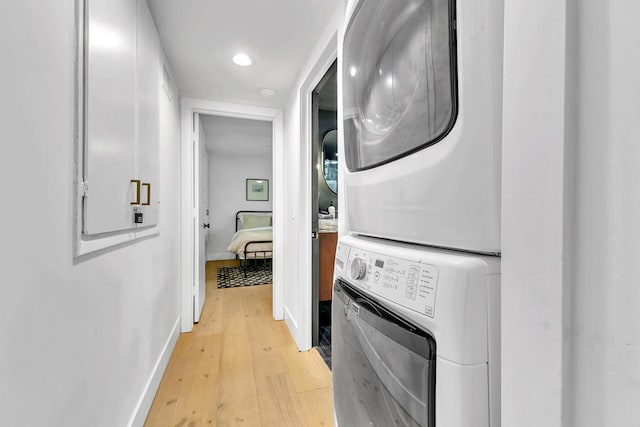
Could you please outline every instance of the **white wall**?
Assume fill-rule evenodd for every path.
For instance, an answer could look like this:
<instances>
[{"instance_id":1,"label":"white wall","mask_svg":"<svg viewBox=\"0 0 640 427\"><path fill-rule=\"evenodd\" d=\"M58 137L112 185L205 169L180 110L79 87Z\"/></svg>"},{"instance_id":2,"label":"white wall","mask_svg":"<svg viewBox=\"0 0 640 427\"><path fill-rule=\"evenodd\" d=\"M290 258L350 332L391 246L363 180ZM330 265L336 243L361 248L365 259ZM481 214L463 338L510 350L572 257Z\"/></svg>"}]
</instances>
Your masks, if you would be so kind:
<instances>
[{"instance_id":1,"label":"white wall","mask_svg":"<svg viewBox=\"0 0 640 427\"><path fill-rule=\"evenodd\" d=\"M575 105L576 162L575 213L572 223L575 228L575 280L573 288L573 303L570 365L572 369L573 395L571 414L575 426L585 427L638 425L640 418L640 198L640 65L638 22L640 18L640 5L636 2L573 2L570 7L577 29L577 44L571 53L576 59L576 71L570 79L578 95Z\"/></svg>"},{"instance_id":2,"label":"white wall","mask_svg":"<svg viewBox=\"0 0 640 427\"><path fill-rule=\"evenodd\" d=\"M340 3L301 71L285 106L285 142L285 197L284 205L287 212L285 223L285 241L289 243L285 249L286 269L284 276L284 314L285 320L300 350L308 350L311 345L311 196L311 143L309 139L310 115L310 99L308 95L334 61L338 37L343 21L345 4Z\"/></svg>"},{"instance_id":3,"label":"white wall","mask_svg":"<svg viewBox=\"0 0 640 427\"><path fill-rule=\"evenodd\" d=\"M564 314L566 307L564 280L567 253L564 211L570 191L565 184L565 36L566 26L565 1L545 0L536 3L536 7L510 2L505 3L504 101L502 201L503 205L502 258L502 426L559 426L562 418L566 368L563 357L566 351Z\"/></svg>"},{"instance_id":4,"label":"white wall","mask_svg":"<svg viewBox=\"0 0 640 427\"><path fill-rule=\"evenodd\" d=\"M273 202L273 169L271 156L257 156L218 154L214 154L209 157L209 167L210 215L211 227L209 231L209 241L207 247L207 260L228 259L235 259L235 254L225 251L235 231L235 215L238 210L272 210ZM246 178L259 179L263 178L269 180L269 201L246 201ZM215 138L215 135L208 135L209 138Z\"/></svg>"},{"instance_id":5,"label":"white wall","mask_svg":"<svg viewBox=\"0 0 640 427\"><path fill-rule=\"evenodd\" d=\"M636 142L640 136L640 57L637 52L640 35L635 29L640 18L640 4L567 0L537 2L534 6L507 2L505 12L505 63L503 169L502 401L504 426L574 426L587 427L636 425L640 415L640 292L637 278L640 272L640 194L638 190L640 147Z\"/></svg>"},{"instance_id":6,"label":"white wall","mask_svg":"<svg viewBox=\"0 0 640 427\"><path fill-rule=\"evenodd\" d=\"M0 410L5 425L124 426L129 423L163 348L172 334L178 318L179 300L179 238L178 229L179 153L178 102L170 105L161 91L161 119L165 124L161 133L160 236L78 260L73 260L74 202L74 0L46 2L27 0L0 3L0 49L3 55L3 69L0 84L3 100L0 104L0 127L2 131L2 153L0 157L0 192L3 196L0 220L3 229L0 244L0 281L2 285L0 308ZM143 405L138 423L143 420L146 410Z\"/></svg>"}]
</instances>

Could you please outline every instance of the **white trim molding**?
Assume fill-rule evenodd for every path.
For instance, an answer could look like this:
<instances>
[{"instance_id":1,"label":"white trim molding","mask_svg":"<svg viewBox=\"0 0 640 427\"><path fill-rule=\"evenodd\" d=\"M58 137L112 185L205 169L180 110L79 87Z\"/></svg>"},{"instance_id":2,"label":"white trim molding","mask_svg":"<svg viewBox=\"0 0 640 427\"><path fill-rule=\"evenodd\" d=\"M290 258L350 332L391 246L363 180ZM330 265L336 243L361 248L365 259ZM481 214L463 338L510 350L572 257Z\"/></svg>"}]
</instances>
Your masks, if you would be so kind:
<instances>
[{"instance_id":1,"label":"white trim molding","mask_svg":"<svg viewBox=\"0 0 640 427\"><path fill-rule=\"evenodd\" d=\"M296 285L298 289L296 301L299 309L288 308L288 313L297 312L299 317L285 318L300 351L306 351L312 348L312 273L311 208L311 174L316 172L310 168L312 151L311 98L312 92L337 58L339 69L341 60L338 56L338 47L341 36L344 19L344 5L340 3L330 22L316 46L305 67L296 91L300 101L299 130L300 146L299 150L298 167L300 171L300 183L297 196L298 200L296 214L299 219L296 225L296 231L299 237L298 242L299 265L297 271L298 282Z\"/></svg>"},{"instance_id":2,"label":"white trim molding","mask_svg":"<svg viewBox=\"0 0 640 427\"><path fill-rule=\"evenodd\" d=\"M176 319L169 336L152 371L148 381L136 406L127 427L134 427L143 426L150 409L171 356L179 337L179 319Z\"/></svg>"}]
</instances>

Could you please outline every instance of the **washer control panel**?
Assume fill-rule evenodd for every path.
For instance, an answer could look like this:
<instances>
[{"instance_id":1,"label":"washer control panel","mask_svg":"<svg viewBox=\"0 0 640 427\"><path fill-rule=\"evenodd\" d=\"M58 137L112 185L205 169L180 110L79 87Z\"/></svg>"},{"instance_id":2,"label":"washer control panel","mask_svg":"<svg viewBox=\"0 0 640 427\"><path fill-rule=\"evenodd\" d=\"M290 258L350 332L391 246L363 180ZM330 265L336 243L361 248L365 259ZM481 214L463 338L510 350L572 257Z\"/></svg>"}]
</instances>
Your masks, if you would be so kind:
<instances>
[{"instance_id":1,"label":"washer control panel","mask_svg":"<svg viewBox=\"0 0 640 427\"><path fill-rule=\"evenodd\" d=\"M438 278L438 270L436 266L419 262L380 254L360 249L356 247L351 247L349 252L345 270L351 282L381 297L399 304L424 315L434 318L435 308L435 302Z\"/></svg>"}]
</instances>

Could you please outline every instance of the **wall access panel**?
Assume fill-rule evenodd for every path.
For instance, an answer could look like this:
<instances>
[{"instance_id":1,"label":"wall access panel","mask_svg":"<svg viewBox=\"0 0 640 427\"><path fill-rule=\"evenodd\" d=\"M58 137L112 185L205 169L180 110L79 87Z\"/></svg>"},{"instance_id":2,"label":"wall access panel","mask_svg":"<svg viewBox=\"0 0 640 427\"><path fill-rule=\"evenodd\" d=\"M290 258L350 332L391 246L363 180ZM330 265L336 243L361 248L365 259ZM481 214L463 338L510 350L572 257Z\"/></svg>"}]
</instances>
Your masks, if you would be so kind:
<instances>
[{"instance_id":1,"label":"wall access panel","mask_svg":"<svg viewBox=\"0 0 640 427\"><path fill-rule=\"evenodd\" d=\"M159 96L162 67L159 38L146 0L86 0L81 25L85 30L80 32L84 37L80 54L83 59L82 80L81 143L82 160L81 169L81 239L92 239L150 229L158 224L159 130ZM126 240L143 236L135 235Z\"/></svg>"}]
</instances>

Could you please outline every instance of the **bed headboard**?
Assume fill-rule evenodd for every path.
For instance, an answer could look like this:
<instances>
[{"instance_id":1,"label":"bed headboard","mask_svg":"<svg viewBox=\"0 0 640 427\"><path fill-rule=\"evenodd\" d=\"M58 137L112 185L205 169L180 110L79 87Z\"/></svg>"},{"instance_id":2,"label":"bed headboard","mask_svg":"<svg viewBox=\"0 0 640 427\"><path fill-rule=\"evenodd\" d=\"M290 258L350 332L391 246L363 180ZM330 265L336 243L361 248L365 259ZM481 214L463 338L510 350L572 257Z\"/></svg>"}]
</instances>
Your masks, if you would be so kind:
<instances>
[{"instance_id":1,"label":"bed headboard","mask_svg":"<svg viewBox=\"0 0 640 427\"><path fill-rule=\"evenodd\" d=\"M238 211L235 216L235 229L236 233L239 229L241 229L242 222L242 218L244 214L250 214L267 215L272 216L272 211Z\"/></svg>"}]
</instances>

